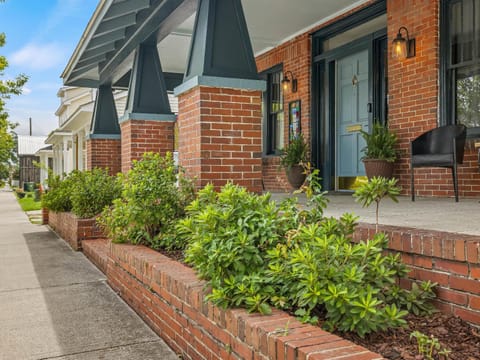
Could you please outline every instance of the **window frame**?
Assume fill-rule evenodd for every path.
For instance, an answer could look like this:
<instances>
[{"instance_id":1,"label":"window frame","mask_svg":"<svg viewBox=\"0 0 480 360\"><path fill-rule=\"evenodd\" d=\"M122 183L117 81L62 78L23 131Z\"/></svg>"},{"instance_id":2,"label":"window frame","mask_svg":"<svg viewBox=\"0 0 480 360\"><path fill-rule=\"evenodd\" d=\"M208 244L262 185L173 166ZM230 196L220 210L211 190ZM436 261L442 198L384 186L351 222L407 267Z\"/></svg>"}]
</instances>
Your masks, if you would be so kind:
<instances>
[{"instance_id":1,"label":"window frame","mask_svg":"<svg viewBox=\"0 0 480 360\"><path fill-rule=\"evenodd\" d=\"M473 52L473 59L459 64L451 65L450 42L451 37L450 34L450 5L456 3L462 3L466 0L441 0L440 19L440 92L439 96L440 110L440 125L447 125L457 123L456 114L456 89L454 73L456 69L465 68L473 66L480 66L480 35L474 36L472 54ZM480 138L480 126L467 128L467 138Z\"/></svg>"},{"instance_id":2,"label":"window frame","mask_svg":"<svg viewBox=\"0 0 480 360\"><path fill-rule=\"evenodd\" d=\"M275 145L277 141L275 129L275 124L272 124L271 102L270 104L271 96L271 79L274 74L280 73L280 82L283 78L283 62L282 64L278 64L260 73L260 77L267 82L266 91L262 93L263 111L263 147L262 152L264 156L279 156L281 153L281 149L276 149ZM285 137L285 109L283 89L280 83L279 90L280 88L280 95L282 108L279 112L283 113L284 121L284 132L279 135Z\"/></svg>"}]
</instances>

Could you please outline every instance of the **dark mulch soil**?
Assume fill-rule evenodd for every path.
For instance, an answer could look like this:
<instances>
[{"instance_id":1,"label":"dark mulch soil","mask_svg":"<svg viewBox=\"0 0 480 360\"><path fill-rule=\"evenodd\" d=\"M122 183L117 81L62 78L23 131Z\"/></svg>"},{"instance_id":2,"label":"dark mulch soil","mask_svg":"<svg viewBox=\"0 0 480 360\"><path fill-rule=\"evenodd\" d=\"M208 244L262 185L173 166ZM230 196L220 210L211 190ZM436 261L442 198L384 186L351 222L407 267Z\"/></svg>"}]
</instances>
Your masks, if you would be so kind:
<instances>
[{"instance_id":1,"label":"dark mulch soil","mask_svg":"<svg viewBox=\"0 0 480 360\"><path fill-rule=\"evenodd\" d=\"M480 360L480 330L471 326L459 318L439 312L427 317L422 317L411 315L407 316L408 327L393 330L383 333L372 334L363 339L354 334L339 334L340 336L365 347L372 351L376 352L388 359L395 360L424 360L424 357L418 355L417 348L417 344L414 338L410 340L410 333L417 330L427 335L436 337L443 347L451 351L448 357L449 360ZM444 358L435 357L435 359L443 360Z\"/></svg>"},{"instance_id":2,"label":"dark mulch soil","mask_svg":"<svg viewBox=\"0 0 480 360\"><path fill-rule=\"evenodd\" d=\"M352 333L340 333L338 335L379 354L388 359L393 360L427 360L418 354L417 349L417 344L415 339L410 339L410 334L414 331L419 331L427 335L436 337L440 342L442 347L451 351L448 357L449 360L480 360L480 329L471 326L464 321L456 317L439 312L427 317L423 317L410 315L406 318L408 327L391 330L381 333L371 334L362 339L358 336ZM173 251L159 250L162 254L184 264L184 255L182 251ZM435 360L445 360L447 359L435 357Z\"/></svg>"}]
</instances>

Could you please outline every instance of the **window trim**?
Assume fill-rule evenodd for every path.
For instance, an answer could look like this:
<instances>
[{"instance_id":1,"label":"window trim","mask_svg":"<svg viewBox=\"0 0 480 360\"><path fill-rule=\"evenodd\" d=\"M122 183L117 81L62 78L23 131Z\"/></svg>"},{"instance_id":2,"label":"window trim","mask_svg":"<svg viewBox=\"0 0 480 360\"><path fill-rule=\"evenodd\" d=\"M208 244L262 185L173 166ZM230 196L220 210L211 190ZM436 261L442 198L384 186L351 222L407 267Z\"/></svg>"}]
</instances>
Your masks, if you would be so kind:
<instances>
[{"instance_id":1,"label":"window trim","mask_svg":"<svg viewBox=\"0 0 480 360\"><path fill-rule=\"evenodd\" d=\"M454 2L463 2L463 0L441 0L440 17L440 68L439 111L439 117L438 126L447 125L456 123L454 104L454 94L452 73L456 67L457 68L465 67L466 65L449 68L450 44L450 34L449 30L450 20L449 5ZM467 128L467 138L480 138L480 126ZM475 50L480 53L480 47ZM480 57L476 62L480 64Z\"/></svg>"},{"instance_id":2,"label":"window trim","mask_svg":"<svg viewBox=\"0 0 480 360\"><path fill-rule=\"evenodd\" d=\"M262 133L263 131L262 139L263 143L262 150L262 155L265 157L273 157L278 156L282 153L277 149L270 149L269 146L270 141L269 140L270 133L269 128L269 117L270 109L269 105L270 93L270 87L268 83L268 79L269 75L279 72L283 75L283 63L280 63L269 68L263 71L259 74L260 78L267 82L267 88L262 97L263 105L263 120ZM279 88L282 92L282 111L285 113L285 107L282 87ZM284 136L284 134L281 135Z\"/></svg>"}]
</instances>

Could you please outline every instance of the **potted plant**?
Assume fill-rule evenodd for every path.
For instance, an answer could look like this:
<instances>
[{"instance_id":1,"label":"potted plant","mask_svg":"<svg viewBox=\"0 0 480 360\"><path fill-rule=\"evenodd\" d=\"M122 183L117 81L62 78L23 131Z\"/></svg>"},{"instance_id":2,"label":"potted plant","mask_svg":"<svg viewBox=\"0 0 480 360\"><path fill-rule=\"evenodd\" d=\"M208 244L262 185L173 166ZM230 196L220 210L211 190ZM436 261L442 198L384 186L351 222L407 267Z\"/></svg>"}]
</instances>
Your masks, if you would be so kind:
<instances>
[{"instance_id":1,"label":"potted plant","mask_svg":"<svg viewBox=\"0 0 480 360\"><path fill-rule=\"evenodd\" d=\"M294 188L298 189L304 182L306 178L306 174L304 170L304 165L307 161L308 151L308 146L302 134L300 133L292 139L288 145L284 148L282 153L280 163L283 168L285 168L287 176L289 182Z\"/></svg>"},{"instance_id":2,"label":"potted plant","mask_svg":"<svg viewBox=\"0 0 480 360\"><path fill-rule=\"evenodd\" d=\"M375 122L370 133L364 131L360 131L362 136L366 142L366 146L363 150L365 155L362 159L364 163L367 177L370 179L376 176L379 177L391 178L393 175L393 165L397 157L397 153L395 147L397 143L397 137L395 133L390 132L386 126L378 122Z\"/></svg>"}]
</instances>

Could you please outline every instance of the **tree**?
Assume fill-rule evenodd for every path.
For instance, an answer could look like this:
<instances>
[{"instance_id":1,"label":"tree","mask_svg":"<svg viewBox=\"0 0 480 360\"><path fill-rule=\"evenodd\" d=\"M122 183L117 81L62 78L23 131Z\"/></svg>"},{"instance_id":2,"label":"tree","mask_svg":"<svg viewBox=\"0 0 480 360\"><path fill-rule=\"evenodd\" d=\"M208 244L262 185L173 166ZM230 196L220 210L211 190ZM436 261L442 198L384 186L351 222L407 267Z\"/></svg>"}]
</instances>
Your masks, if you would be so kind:
<instances>
[{"instance_id":1,"label":"tree","mask_svg":"<svg viewBox=\"0 0 480 360\"><path fill-rule=\"evenodd\" d=\"M5 56L0 55L0 180L8 177L11 165L15 160L15 140L11 131L18 125L8 121L8 113L5 108L5 101L10 98L11 95L18 95L22 93L22 89L28 79L27 75L21 74L13 79L3 79L4 75L4 71L8 66L8 62ZM4 33L0 33L0 48L4 46L6 41L6 37ZM0 0L0 3L4 1Z\"/></svg>"}]
</instances>

